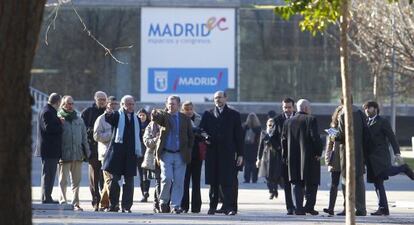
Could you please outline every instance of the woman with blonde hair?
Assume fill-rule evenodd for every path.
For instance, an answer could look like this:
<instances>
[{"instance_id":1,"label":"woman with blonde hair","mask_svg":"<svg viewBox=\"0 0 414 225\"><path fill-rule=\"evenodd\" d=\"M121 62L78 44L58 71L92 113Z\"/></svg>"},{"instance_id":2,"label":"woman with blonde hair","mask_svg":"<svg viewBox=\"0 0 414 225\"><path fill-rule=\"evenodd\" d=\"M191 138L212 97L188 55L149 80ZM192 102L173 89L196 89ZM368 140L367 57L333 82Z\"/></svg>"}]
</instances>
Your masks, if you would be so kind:
<instances>
[{"instance_id":1,"label":"woman with blonde hair","mask_svg":"<svg viewBox=\"0 0 414 225\"><path fill-rule=\"evenodd\" d=\"M261 124L259 119L255 113L249 113L243 126L244 138L244 155L245 159L244 172L244 183L250 183L250 179L254 183L256 183L258 178L258 170L255 164L257 156L257 151L259 143L259 139L261 130Z\"/></svg>"}]
</instances>

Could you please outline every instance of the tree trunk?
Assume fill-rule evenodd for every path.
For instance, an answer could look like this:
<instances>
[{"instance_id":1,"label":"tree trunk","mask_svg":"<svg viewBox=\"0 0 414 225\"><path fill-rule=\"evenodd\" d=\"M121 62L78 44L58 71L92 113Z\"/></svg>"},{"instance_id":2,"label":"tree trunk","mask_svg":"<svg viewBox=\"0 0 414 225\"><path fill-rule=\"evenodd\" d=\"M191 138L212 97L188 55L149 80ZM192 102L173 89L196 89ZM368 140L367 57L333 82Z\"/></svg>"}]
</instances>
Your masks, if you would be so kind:
<instances>
[{"instance_id":1,"label":"tree trunk","mask_svg":"<svg viewBox=\"0 0 414 225\"><path fill-rule=\"evenodd\" d=\"M0 115L0 197L1 201L0 208L0 217L3 224L14 225L24 225L32 223L31 218L32 214L31 207L31 113L29 90L30 76L30 72L40 29L45 4L45 0L0 0L0 7Z\"/></svg>"},{"instance_id":2,"label":"tree trunk","mask_svg":"<svg viewBox=\"0 0 414 225\"><path fill-rule=\"evenodd\" d=\"M351 74L349 74L348 61L348 43L347 38L349 13L348 6L348 0L342 0L341 8L340 29L340 57L341 71L342 87L342 91L344 98L345 126L345 135L346 157L346 224L351 225L355 224L355 162L353 130L352 102L351 87Z\"/></svg>"}]
</instances>

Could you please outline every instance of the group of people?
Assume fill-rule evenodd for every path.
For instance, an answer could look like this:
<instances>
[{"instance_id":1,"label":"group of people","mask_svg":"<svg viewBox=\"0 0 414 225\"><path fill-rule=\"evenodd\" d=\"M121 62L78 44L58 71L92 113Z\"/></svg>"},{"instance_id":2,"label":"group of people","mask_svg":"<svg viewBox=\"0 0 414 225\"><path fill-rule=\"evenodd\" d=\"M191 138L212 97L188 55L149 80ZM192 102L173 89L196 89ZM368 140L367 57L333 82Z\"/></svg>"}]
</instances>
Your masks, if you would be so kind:
<instances>
[{"instance_id":1,"label":"group of people","mask_svg":"<svg viewBox=\"0 0 414 225\"><path fill-rule=\"evenodd\" d=\"M293 99L287 98L282 101L283 113L277 116L269 116L265 128L261 133L258 147L256 164L259 177L265 177L271 199L278 196L278 185L284 187L287 215L319 215L315 208L317 190L320 183L320 169L323 146L318 131L318 124L316 118L312 116L310 102L305 99L300 99L296 105L297 111L294 110L295 103ZM354 163L355 167L356 201L356 216L366 216L364 175L367 171L367 181L374 184L378 199L378 209L370 214L374 216L389 215L389 211L386 194L384 187L384 181L390 177L404 172L410 179L414 180L414 173L408 165L404 164L400 154L399 145L388 121L379 116L379 107L377 102L371 101L364 104L364 113L354 105L352 109L353 114L355 154ZM336 132L328 135L325 153L325 161L331 174L331 180L329 206L322 211L333 216L339 183L342 177L342 189L345 193L346 184L345 161L345 118L342 104L336 109L332 116L331 126ZM397 165L392 163L391 157L388 148L389 144L391 144ZM345 216L345 210L336 215Z\"/></svg>"},{"instance_id":2,"label":"group of people","mask_svg":"<svg viewBox=\"0 0 414 225\"><path fill-rule=\"evenodd\" d=\"M215 108L204 113L202 117L193 110L193 103L189 101L182 103L179 96L172 95L167 98L165 109L155 109L148 113L145 109L141 109L135 114L135 99L128 94L122 98L118 109L118 102L114 96L107 97L106 93L99 91L95 93L95 103L78 114L75 110L73 97L63 96L53 93L49 96L48 103L38 115L38 136L36 153L42 159L42 175L41 179L42 203L59 204L67 204L66 191L69 177L73 193L71 204L74 210L82 211L79 202L79 188L82 175L82 161L89 163L89 185L92 198L92 205L95 211L131 212L134 192L134 178L139 170L142 197L141 202L147 202L149 196L150 180L155 179L154 213L181 213L190 211L189 183L192 182L191 212L198 213L201 209L200 179L203 159L206 164L206 183L210 185L210 207L208 214L222 213L234 216L237 212L237 173L243 162L243 141L240 114L226 105L227 97L225 92L219 91L214 94ZM51 196L57 169L59 178L60 196L59 201L53 200ZM121 179L123 179L121 204L119 204ZM223 204L220 209L216 209L220 198Z\"/></svg>"},{"instance_id":3,"label":"group of people","mask_svg":"<svg viewBox=\"0 0 414 225\"><path fill-rule=\"evenodd\" d=\"M179 213L188 212L199 213L202 205L200 190L201 166L205 161L205 183L210 185L208 215L222 213L226 215L237 215L238 183L237 173L244 168L244 182L257 182L258 177L265 177L271 200L278 197L278 186L284 187L287 215L317 215L318 211L314 209L320 177L320 161L324 148L318 132L317 118L312 116L310 102L305 99L299 100L296 105L293 99L287 98L282 101L282 112L279 116L272 115L267 119L265 129L261 130L260 121L254 113L250 114L242 125L240 113L227 105L227 95L223 90L214 93L214 107L200 115L195 112L193 103L189 101L181 102L180 96L172 95L167 98L165 109L153 109L150 113L142 108L135 114L135 99L127 94L121 99L119 108L116 98L98 90L95 94L95 103L78 114L74 108L74 99L70 96L61 96L55 93L51 94L47 104L39 114L37 152L42 161L42 203L67 204L66 190L69 177L73 193L72 204L75 210L82 211L79 202L79 190L83 160L89 163L89 186L92 198L92 205L95 211L130 212L133 204L134 180L138 169L142 197L141 202L148 202L150 181L155 179L154 213ZM379 198L379 209L372 215L389 215L388 206L383 183L388 177L404 171L413 180L414 174L407 165L393 166L388 151L388 141L392 144L396 157L400 159L398 144L388 122L378 115L379 111L377 102L369 102L364 105L366 115L354 106L354 121L356 180L358 190L365 190L363 176L366 167L368 174L368 182L374 182ZM333 115L331 126L339 131L328 139L325 156L332 178L329 207L323 210L333 216L333 212L340 178L345 178L345 155L344 114L340 105ZM356 215L366 215L365 202L365 191L357 191ZM59 178L60 196L59 201L53 200L51 196L57 169ZM120 205L120 182L122 178L122 200ZM192 184L191 203L189 190L190 180ZM223 204L218 208L220 200Z\"/></svg>"}]
</instances>

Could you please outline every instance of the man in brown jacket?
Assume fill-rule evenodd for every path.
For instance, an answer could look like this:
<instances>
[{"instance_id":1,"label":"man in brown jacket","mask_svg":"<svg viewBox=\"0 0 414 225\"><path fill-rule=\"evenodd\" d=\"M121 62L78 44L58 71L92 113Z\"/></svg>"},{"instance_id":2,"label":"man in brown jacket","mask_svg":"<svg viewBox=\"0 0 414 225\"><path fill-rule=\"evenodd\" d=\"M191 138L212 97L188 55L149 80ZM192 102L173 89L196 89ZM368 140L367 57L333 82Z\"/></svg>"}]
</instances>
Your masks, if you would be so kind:
<instances>
[{"instance_id":1,"label":"man in brown jacket","mask_svg":"<svg viewBox=\"0 0 414 225\"><path fill-rule=\"evenodd\" d=\"M180 106L180 97L172 95L167 98L166 106L167 110L153 110L151 114L152 116L152 120L160 126L160 138L157 144L156 153L156 157L161 169L161 180L160 207L162 213L167 213L171 210L167 202L171 202L172 212L178 214L182 212L181 206L181 202L183 195L183 189L186 166L191 160L191 152L194 141L194 137L192 129L192 125L190 119L182 113L179 112Z\"/></svg>"}]
</instances>

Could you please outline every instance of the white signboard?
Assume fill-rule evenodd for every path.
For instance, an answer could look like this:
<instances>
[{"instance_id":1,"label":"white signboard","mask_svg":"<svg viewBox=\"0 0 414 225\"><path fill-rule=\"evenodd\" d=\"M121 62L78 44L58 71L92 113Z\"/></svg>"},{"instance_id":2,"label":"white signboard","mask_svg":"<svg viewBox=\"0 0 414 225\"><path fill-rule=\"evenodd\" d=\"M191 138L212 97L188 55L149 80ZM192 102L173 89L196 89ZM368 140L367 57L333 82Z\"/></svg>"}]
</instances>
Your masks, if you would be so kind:
<instances>
[{"instance_id":1,"label":"white signboard","mask_svg":"<svg viewBox=\"0 0 414 225\"><path fill-rule=\"evenodd\" d=\"M205 8L157 8L147 7L141 10L141 101L148 102L164 102L167 96L174 94L181 96L182 100L190 100L194 102L203 102L205 98L212 98L214 92L235 87L235 9Z\"/></svg>"}]
</instances>

